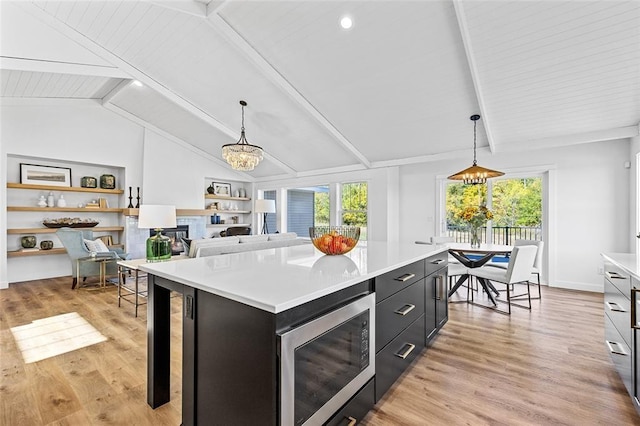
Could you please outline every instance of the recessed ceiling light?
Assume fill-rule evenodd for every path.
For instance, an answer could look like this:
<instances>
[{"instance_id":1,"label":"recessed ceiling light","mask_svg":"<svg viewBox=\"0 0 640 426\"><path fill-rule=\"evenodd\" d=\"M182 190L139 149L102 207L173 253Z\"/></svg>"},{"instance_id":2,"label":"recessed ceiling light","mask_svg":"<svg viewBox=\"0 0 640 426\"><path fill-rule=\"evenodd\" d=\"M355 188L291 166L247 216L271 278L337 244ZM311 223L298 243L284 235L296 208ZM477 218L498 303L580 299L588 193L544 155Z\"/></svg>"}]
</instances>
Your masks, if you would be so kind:
<instances>
[{"instance_id":1,"label":"recessed ceiling light","mask_svg":"<svg viewBox=\"0 0 640 426\"><path fill-rule=\"evenodd\" d=\"M343 29L349 29L353 26L353 22L351 18L349 16L345 16L341 18L340 23L340 24Z\"/></svg>"},{"instance_id":2,"label":"recessed ceiling light","mask_svg":"<svg viewBox=\"0 0 640 426\"><path fill-rule=\"evenodd\" d=\"M142 87L143 85L140 81L136 80L133 80L133 85L137 86L138 87Z\"/></svg>"}]
</instances>

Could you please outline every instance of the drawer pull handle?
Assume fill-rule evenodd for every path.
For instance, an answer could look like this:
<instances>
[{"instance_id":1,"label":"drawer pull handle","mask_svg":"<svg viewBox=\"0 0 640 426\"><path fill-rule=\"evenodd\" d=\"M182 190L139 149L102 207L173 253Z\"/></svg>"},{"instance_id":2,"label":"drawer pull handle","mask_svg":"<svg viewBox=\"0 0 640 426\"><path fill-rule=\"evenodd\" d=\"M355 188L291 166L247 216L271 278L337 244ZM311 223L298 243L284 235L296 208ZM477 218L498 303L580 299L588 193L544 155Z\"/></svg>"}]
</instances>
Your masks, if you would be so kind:
<instances>
[{"instance_id":1,"label":"drawer pull handle","mask_svg":"<svg viewBox=\"0 0 640 426\"><path fill-rule=\"evenodd\" d=\"M395 353L394 355L402 359L406 359L409 354L414 350L416 346L414 344L406 343L405 346L407 349L403 350L405 351L401 353Z\"/></svg>"},{"instance_id":2,"label":"drawer pull handle","mask_svg":"<svg viewBox=\"0 0 640 426\"><path fill-rule=\"evenodd\" d=\"M348 416L347 415L346 420L348 420L347 426L355 426L357 423L357 419L353 418L355 417Z\"/></svg>"},{"instance_id":3,"label":"drawer pull handle","mask_svg":"<svg viewBox=\"0 0 640 426\"><path fill-rule=\"evenodd\" d=\"M433 264L437 265L445 261L442 259L438 259L431 262L431 264Z\"/></svg>"},{"instance_id":4,"label":"drawer pull handle","mask_svg":"<svg viewBox=\"0 0 640 426\"><path fill-rule=\"evenodd\" d=\"M614 302L605 302L608 306L611 311L618 312L628 312L621 307L621 306Z\"/></svg>"},{"instance_id":5,"label":"drawer pull handle","mask_svg":"<svg viewBox=\"0 0 640 426\"><path fill-rule=\"evenodd\" d=\"M616 342L611 342L607 340L606 339L606 343L609 349L612 354L616 354L626 356L628 355L626 351L625 351L620 343ZM613 349L615 345L619 349Z\"/></svg>"},{"instance_id":6,"label":"drawer pull handle","mask_svg":"<svg viewBox=\"0 0 640 426\"><path fill-rule=\"evenodd\" d=\"M626 279L626 277L622 276L616 272L608 272L610 271L606 272L606 277L610 279Z\"/></svg>"},{"instance_id":7,"label":"drawer pull handle","mask_svg":"<svg viewBox=\"0 0 640 426\"><path fill-rule=\"evenodd\" d=\"M631 321L631 328L634 329L640 329L640 325L638 324L637 315L637 295L640 291L639 289L633 288L631 290L631 315L630 313Z\"/></svg>"},{"instance_id":8,"label":"drawer pull handle","mask_svg":"<svg viewBox=\"0 0 640 426\"><path fill-rule=\"evenodd\" d=\"M416 274L408 273L394 279L398 281L404 282L416 276L414 275Z\"/></svg>"},{"instance_id":9,"label":"drawer pull handle","mask_svg":"<svg viewBox=\"0 0 640 426\"><path fill-rule=\"evenodd\" d=\"M415 309L416 306L412 304L407 304L402 307L402 308L395 311L393 312L395 313L404 316L406 315L414 309Z\"/></svg>"}]
</instances>

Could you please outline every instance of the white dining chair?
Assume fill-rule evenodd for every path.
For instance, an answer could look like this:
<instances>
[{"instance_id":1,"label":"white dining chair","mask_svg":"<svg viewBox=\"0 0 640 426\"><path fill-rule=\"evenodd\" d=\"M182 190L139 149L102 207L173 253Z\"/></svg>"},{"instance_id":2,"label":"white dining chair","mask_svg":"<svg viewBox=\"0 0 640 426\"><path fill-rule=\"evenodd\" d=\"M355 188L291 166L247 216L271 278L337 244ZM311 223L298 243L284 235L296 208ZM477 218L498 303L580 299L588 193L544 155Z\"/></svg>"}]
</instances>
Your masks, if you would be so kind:
<instances>
[{"instance_id":1,"label":"white dining chair","mask_svg":"<svg viewBox=\"0 0 640 426\"><path fill-rule=\"evenodd\" d=\"M540 278L542 266L542 258L544 246L544 242L536 240L516 239L514 242L514 247L521 246L529 245L533 245L537 247L537 251L534 263L531 271L531 275L536 275L537 279L537 282L531 284L536 284L538 288L538 297L533 297L532 299L541 299L541 283ZM506 269L509 263L501 262L490 262L486 264L491 267ZM515 295L511 298L517 298L524 295Z\"/></svg>"},{"instance_id":2,"label":"white dining chair","mask_svg":"<svg viewBox=\"0 0 640 426\"><path fill-rule=\"evenodd\" d=\"M506 288L508 310L506 312L495 308L495 310L502 313L511 314L511 306L517 306L522 308L531 309L531 305L530 284L529 280L538 248L534 245L514 246L507 269L498 268L485 265L479 268L472 268L468 269L468 273L476 279L505 284ZM512 284L522 283L526 285L527 290L526 294L528 298L528 306L513 303L510 290ZM487 286L492 288L492 285Z\"/></svg>"}]
</instances>

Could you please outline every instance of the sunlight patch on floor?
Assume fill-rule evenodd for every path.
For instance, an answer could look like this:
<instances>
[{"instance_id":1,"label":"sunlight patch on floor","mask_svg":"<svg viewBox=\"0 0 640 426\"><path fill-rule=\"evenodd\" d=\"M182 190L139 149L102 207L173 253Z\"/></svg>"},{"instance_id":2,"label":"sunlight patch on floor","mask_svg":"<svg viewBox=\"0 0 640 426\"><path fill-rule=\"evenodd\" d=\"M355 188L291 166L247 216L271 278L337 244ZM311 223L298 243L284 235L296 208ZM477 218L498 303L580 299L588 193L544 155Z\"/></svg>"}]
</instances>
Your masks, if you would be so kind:
<instances>
[{"instance_id":1,"label":"sunlight patch on floor","mask_svg":"<svg viewBox=\"0 0 640 426\"><path fill-rule=\"evenodd\" d=\"M76 312L72 312L51 317L35 320L32 323L11 328L14 337L26 363L35 362L108 340L103 335Z\"/></svg>"}]
</instances>

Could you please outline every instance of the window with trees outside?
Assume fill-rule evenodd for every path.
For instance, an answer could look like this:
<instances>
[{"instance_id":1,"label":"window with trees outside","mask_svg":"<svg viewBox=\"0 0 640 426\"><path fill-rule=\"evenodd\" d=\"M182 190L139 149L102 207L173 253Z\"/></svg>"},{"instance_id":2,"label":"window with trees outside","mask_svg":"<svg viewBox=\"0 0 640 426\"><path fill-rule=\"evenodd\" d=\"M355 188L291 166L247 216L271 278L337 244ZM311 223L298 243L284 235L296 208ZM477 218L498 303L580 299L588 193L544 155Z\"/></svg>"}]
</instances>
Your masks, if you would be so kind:
<instances>
[{"instance_id":1,"label":"window with trees outside","mask_svg":"<svg viewBox=\"0 0 640 426\"><path fill-rule=\"evenodd\" d=\"M356 182L354 183L343 183L341 186L341 216L342 224L347 225L360 227L360 241L367 241L367 224L368 190L366 182Z\"/></svg>"},{"instance_id":2,"label":"window with trees outside","mask_svg":"<svg viewBox=\"0 0 640 426\"><path fill-rule=\"evenodd\" d=\"M468 224L458 215L465 207L485 205L493 213L493 217L481 231L481 242L499 244L513 245L515 239L521 239L542 240L542 177L530 177L526 178L516 178L491 180L485 185L467 185L460 183L448 183L446 187L446 235L454 237L457 242L469 242Z\"/></svg>"}]
</instances>

